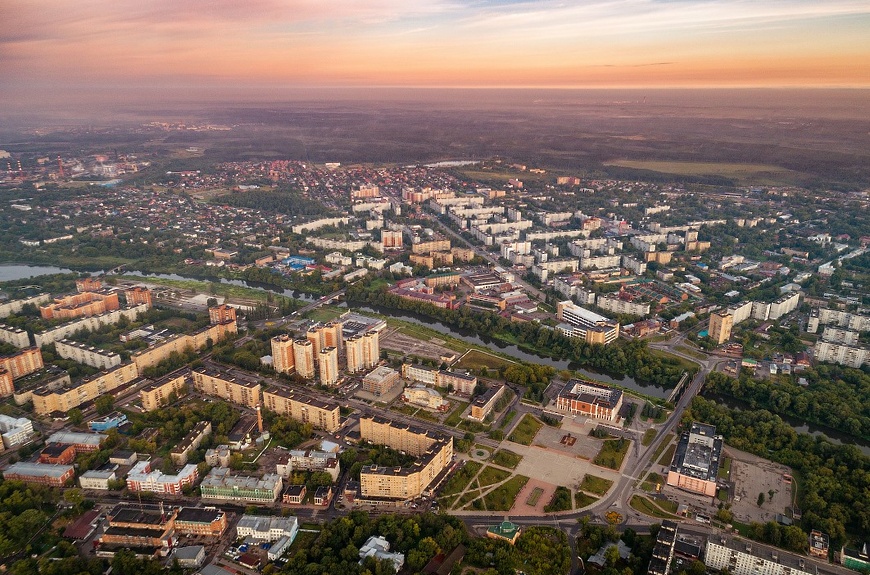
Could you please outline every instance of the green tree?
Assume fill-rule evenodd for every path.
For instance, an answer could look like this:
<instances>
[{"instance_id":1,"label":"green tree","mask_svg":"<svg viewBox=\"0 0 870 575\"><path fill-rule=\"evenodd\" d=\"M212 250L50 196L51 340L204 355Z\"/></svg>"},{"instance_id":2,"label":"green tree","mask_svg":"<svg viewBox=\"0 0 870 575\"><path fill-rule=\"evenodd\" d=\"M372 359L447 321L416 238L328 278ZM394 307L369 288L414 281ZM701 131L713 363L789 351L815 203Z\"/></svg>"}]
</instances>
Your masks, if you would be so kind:
<instances>
[{"instance_id":1,"label":"green tree","mask_svg":"<svg viewBox=\"0 0 870 575\"><path fill-rule=\"evenodd\" d=\"M83 421L83 415L82 411L78 408L73 408L68 412L68 416L70 421L73 425L80 425Z\"/></svg>"}]
</instances>

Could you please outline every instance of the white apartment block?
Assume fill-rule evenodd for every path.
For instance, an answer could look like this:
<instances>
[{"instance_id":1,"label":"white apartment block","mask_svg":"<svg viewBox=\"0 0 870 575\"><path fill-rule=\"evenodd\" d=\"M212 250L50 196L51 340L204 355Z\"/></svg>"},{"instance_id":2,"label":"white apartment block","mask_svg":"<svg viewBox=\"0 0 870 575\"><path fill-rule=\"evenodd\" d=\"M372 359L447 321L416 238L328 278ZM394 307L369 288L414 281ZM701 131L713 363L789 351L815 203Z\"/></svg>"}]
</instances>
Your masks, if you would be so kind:
<instances>
[{"instance_id":1,"label":"white apartment block","mask_svg":"<svg viewBox=\"0 0 870 575\"><path fill-rule=\"evenodd\" d=\"M617 297L604 295L597 296L597 304L600 308L613 313L640 316L645 316L650 314L650 303L645 303L633 302L624 300Z\"/></svg>"},{"instance_id":2,"label":"white apartment block","mask_svg":"<svg viewBox=\"0 0 870 575\"><path fill-rule=\"evenodd\" d=\"M7 343L21 349L26 348L31 346L28 333L23 329L0 324L0 341Z\"/></svg>"},{"instance_id":3,"label":"white apartment block","mask_svg":"<svg viewBox=\"0 0 870 575\"><path fill-rule=\"evenodd\" d=\"M633 258L629 256L622 256L621 261L621 266L626 269L637 275L642 275L646 272L647 268L647 264L646 263Z\"/></svg>"},{"instance_id":4,"label":"white apartment block","mask_svg":"<svg viewBox=\"0 0 870 575\"><path fill-rule=\"evenodd\" d=\"M830 575L841 572L827 563L818 562L809 558L747 540L739 539L731 536L711 535L707 539L704 561L709 571L727 571L735 575Z\"/></svg>"},{"instance_id":5,"label":"white apartment block","mask_svg":"<svg viewBox=\"0 0 870 575\"><path fill-rule=\"evenodd\" d=\"M66 339L55 342L55 347L59 356L65 359L71 359L79 363L106 370L121 364L121 356L116 353Z\"/></svg>"},{"instance_id":6,"label":"white apartment block","mask_svg":"<svg viewBox=\"0 0 870 575\"><path fill-rule=\"evenodd\" d=\"M822 340L826 342L834 343L849 346L858 346L859 334L858 332L834 327L826 326L821 336Z\"/></svg>"},{"instance_id":7,"label":"white apartment block","mask_svg":"<svg viewBox=\"0 0 870 575\"><path fill-rule=\"evenodd\" d=\"M796 292L792 292L780 297L770 304L768 319L775 320L795 310L798 306L800 298L800 293Z\"/></svg>"},{"instance_id":8,"label":"white apartment block","mask_svg":"<svg viewBox=\"0 0 870 575\"><path fill-rule=\"evenodd\" d=\"M733 316L733 325L736 325L750 318L752 314L753 306L753 301L745 301L729 306L727 311Z\"/></svg>"},{"instance_id":9,"label":"white apartment block","mask_svg":"<svg viewBox=\"0 0 870 575\"><path fill-rule=\"evenodd\" d=\"M814 350L814 358L818 361L829 362L856 368L859 368L868 361L868 350L864 348L854 347L822 341L818 341L815 345Z\"/></svg>"},{"instance_id":10,"label":"white apartment block","mask_svg":"<svg viewBox=\"0 0 870 575\"><path fill-rule=\"evenodd\" d=\"M605 255L601 256L581 257L579 261L580 269L586 270L594 268L599 269L604 269L618 267L621 265L622 256L618 255Z\"/></svg>"},{"instance_id":11,"label":"white apartment block","mask_svg":"<svg viewBox=\"0 0 870 575\"><path fill-rule=\"evenodd\" d=\"M859 332L870 331L870 316L866 316L850 313L843 311L824 308L813 310L808 323L807 331L814 334L818 329L819 325L831 325Z\"/></svg>"}]
</instances>

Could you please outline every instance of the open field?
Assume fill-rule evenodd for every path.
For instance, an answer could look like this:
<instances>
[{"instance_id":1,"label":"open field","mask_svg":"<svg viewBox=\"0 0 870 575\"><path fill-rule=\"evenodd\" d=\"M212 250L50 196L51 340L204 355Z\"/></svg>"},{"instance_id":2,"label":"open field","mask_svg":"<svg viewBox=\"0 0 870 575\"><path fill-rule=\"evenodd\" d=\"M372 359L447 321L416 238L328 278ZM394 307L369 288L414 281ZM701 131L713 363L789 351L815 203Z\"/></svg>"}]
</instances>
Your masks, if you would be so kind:
<instances>
[{"instance_id":1,"label":"open field","mask_svg":"<svg viewBox=\"0 0 870 575\"><path fill-rule=\"evenodd\" d=\"M348 310L334 306L326 305L310 311L306 315L306 317L317 322L329 322L339 317L343 313Z\"/></svg>"},{"instance_id":2,"label":"open field","mask_svg":"<svg viewBox=\"0 0 870 575\"><path fill-rule=\"evenodd\" d=\"M545 425L539 421L532 415L525 414L507 440L524 445L530 445L538 431Z\"/></svg>"},{"instance_id":3,"label":"open field","mask_svg":"<svg viewBox=\"0 0 870 575\"><path fill-rule=\"evenodd\" d=\"M649 446L654 440L658 432L655 428L651 428L646 430L641 441L643 446Z\"/></svg>"},{"instance_id":4,"label":"open field","mask_svg":"<svg viewBox=\"0 0 870 575\"><path fill-rule=\"evenodd\" d=\"M462 402L457 402L457 406L449 415L443 423L448 426L453 427L457 426L461 421L461 415L468 405L468 403Z\"/></svg>"},{"instance_id":5,"label":"open field","mask_svg":"<svg viewBox=\"0 0 870 575\"><path fill-rule=\"evenodd\" d=\"M790 184L801 180L805 175L798 172L773 165L749 163L726 163L679 161L655 161L619 159L605 162L605 165L652 171L662 173L689 176L720 176L731 179L740 184Z\"/></svg>"},{"instance_id":6,"label":"open field","mask_svg":"<svg viewBox=\"0 0 870 575\"><path fill-rule=\"evenodd\" d=\"M597 501L597 498L591 496L581 491L575 492L575 508L580 509L589 505Z\"/></svg>"},{"instance_id":7,"label":"open field","mask_svg":"<svg viewBox=\"0 0 870 575\"><path fill-rule=\"evenodd\" d=\"M506 468L515 469L522 460L522 456L506 450L498 450L493 457L492 463Z\"/></svg>"},{"instance_id":8,"label":"open field","mask_svg":"<svg viewBox=\"0 0 870 575\"><path fill-rule=\"evenodd\" d=\"M656 490L656 486L659 485L664 486L665 482L664 478L657 473L651 472L646 477L644 481L640 486L642 490L652 492Z\"/></svg>"},{"instance_id":9,"label":"open field","mask_svg":"<svg viewBox=\"0 0 870 575\"><path fill-rule=\"evenodd\" d=\"M613 482L609 480L592 475L586 475L583 480L579 488L584 491L598 495L604 495L609 489L612 486Z\"/></svg>"},{"instance_id":10,"label":"open field","mask_svg":"<svg viewBox=\"0 0 870 575\"><path fill-rule=\"evenodd\" d=\"M468 369L476 371L485 368L492 370L500 370L514 363L504 358L480 350L472 349L461 358L455 366L461 369Z\"/></svg>"},{"instance_id":11,"label":"open field","mask_svg":"<svg viewBox=\"0 0 870 575\"><path fill-rule=\"evenodd\" d=\"M665 466L670 466L673 459L676 448L676 444L672 443L672 444L668 446L658 461L659 464Z\"/></svg>"},{"instance_id":12,"label":"open field","mask_svg":"<svg viewBox=\"0 0 870 575\"><path fill-rule=\"evenodd\" d=\"M487 510L494 511L509 511L511 508L519 492L529 479L528 477L518 475L513 477L500 486L484 496L484 501Z\"/></svg>"}]
</instances>

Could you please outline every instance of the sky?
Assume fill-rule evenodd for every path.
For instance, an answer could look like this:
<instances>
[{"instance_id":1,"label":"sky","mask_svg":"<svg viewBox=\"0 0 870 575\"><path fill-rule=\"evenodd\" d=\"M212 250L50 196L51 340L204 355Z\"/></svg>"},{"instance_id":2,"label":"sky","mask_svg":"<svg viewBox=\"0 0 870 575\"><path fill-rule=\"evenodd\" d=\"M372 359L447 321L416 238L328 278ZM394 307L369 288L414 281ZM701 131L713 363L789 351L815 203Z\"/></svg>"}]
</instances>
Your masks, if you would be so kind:
<instances>
[{"instance_id":1,"label":"sky","mask_svg":"<svg viewBox=\"0 0 870 575\"><path fill-rule=\"evenodd\" d=\"M553 87L558 88L651 87L870 87L870 0L542 0L538 1L458 0L3 0L0 4L0 105L8 106L46 98L108 97L113 94L186 94L215 97L310 86L369 87Z\"/></svg>"}]
</instances>

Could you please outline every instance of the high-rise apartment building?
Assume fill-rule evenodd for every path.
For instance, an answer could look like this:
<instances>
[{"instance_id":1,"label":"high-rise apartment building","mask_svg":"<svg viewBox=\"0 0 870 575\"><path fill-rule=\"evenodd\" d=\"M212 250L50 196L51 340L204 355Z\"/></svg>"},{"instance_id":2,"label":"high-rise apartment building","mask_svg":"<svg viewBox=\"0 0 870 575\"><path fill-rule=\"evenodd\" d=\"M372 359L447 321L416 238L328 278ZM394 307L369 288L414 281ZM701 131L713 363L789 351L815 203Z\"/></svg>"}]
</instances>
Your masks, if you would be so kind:
<instances>
[{"instance_id":1,"label":"high-rise apartment building","mask_svg":"<svg viewBox=\"0 0 870 575\"><path fill-rule=\"evenodd\" d=\"M710 315L708 332L710 339L718 344L722 344L730 339L733 325L733 316L727 312L715 312Z\"/></svg>"},{"instance_id":2,"label":"high-rise apartment building","mask_svg":"<svg viewBox=\"0 0 870 575\"><path fill-rule=\"evenodd\" d=\"M293 350L296 373L302 377L307 379L311 379L315 377L315 363L314 346L310 340L306 339L298 339L293 342Z\"/></svg>"},{"instance_id":3,"label":"high-rise apartment building","mask_svg":"<svg viewBox=\"0 0 870 575\"><path fill-rule=\"evenodd\" d=\"M339 375L338 362L338 350L334 347L326 347L320 350L319 357L319 367L320 383L325 386L333 386L338 380Z\"/></svg>"},{"instance_id":4,"label":"high-rise apartment building","mask_svg":"<svg viewBox=\"0 0 870 575\"><path fill-rule=\"evenodd\" d=\"M276 372L281 373L290 373L295 370L294 341L288 334L282 334L272 338L271 343L271 347L273 362L273 366Z\"/></svg>"}]
</instances>

